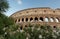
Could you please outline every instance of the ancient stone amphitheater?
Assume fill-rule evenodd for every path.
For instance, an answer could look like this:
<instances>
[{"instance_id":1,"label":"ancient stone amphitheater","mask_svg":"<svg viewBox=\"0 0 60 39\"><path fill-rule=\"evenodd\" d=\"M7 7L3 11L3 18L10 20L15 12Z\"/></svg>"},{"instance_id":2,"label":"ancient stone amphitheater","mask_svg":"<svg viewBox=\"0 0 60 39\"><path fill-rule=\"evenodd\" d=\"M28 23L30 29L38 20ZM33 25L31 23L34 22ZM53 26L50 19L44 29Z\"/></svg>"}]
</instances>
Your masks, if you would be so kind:
<instances>
[{"instance_id":1,"label":"ancient stone amphitheater","mask_svg":"<svg viewBox=\"0 0 60 39\"><path fill-rule=\"evenodd\" d=\"M15 13L10 16L11 17L13 18L15 23L21 25L25 27L30 24L37 24L44 25L45 24L50 25L54 27L55 26L60 26L60 9L59 8L55 9L52 9L48 7L41 7L39 8L30 8L19 11Z\"/></svg>"}]
</instances>

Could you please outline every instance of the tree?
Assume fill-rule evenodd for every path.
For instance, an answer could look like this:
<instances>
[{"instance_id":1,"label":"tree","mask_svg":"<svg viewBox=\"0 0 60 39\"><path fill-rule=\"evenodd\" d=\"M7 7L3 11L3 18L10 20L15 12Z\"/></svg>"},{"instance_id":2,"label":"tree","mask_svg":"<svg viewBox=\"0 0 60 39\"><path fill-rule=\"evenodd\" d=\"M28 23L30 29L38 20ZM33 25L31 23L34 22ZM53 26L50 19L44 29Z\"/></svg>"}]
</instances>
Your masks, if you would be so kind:
<instances>
[{"instance_id":1,"label":"tree","mask_svg":"<svg viewBox=\"0 0 60 39\"><path fill-rule=\"evenodd\" d=\"M16 25L13 25L9 26L6 30L6 34L4 36L5 39L25 39L26 37L25 32L21 32L20 29L17 29L21 26Z\"/></svg>"},{"instance_id":2,"label":"tree","mask_svg":"<svg viewBox=\"0 0 60 39\"><path fill-rule=\"evenodd\" d=\"M4 33L3 30L4 28L8 27L13 24L14 24L13 20L10 18L9 18L3 14L0 14L0 35Z\"/></svg>"},{"instance_id":3,"label":"tree","mask_svg":"<svg viewBox=\"0 0 60 39\"><path fill-rule=\"evenodd\" d=\"M20 26L14 25L12 27L8 28L6 32L7 32L6 37L4 38L9 39L60 39L60 28L56 27L57 28L54 28L48 25L30 25L26 27L22 30L20 30Z\"/></svg>"},{"instance_id":4,"label":"tree","mask_svg":"<svg viewBox=\"0 0 60 39\"><path fill-rule=\"evenodd\" d=\"M7 2L7 0L0 0L0 35L4 33L3 29L4 27L10 24L11 23L8 24L9 20L8 22L8 17L3 14L1 13L3 13L7 10L9 6Z\"/></svg>"},{"instance_id":5,"label":"tree","mask_svg":"<svg viewBox=\"0 0 60 39\"><path fill-rule=\"evenodd\" d=\"M0 0L0 13L2 13L6 12L6 11L9 7L7 0Z\"/></svg>"},{"instance_id":6,"label":"tree","mask_svg":"<svg viewBox=\"0 0 60 39\"><path fill-rule=\"evenodd\" d=\"M27 34L28 39L60 39L60 28L56 27L57 28L54 28L48 25L34 25L36 26L32 25L28 25L32 27L26 27L24 30Z\"/></svg>"}]
</instances>

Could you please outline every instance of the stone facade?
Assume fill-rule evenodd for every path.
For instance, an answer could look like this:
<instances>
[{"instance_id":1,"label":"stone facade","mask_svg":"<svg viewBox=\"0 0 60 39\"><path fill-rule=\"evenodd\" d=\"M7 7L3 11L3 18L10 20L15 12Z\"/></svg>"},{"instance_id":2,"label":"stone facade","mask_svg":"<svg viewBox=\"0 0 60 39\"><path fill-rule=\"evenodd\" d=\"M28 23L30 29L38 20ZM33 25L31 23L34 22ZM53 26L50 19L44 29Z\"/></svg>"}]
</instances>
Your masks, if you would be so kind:
<instances>
[{"instance_id":1,"label":"stone facade","mask_svg":"<svg viewBox=\"0 0 60 39\"><path fill-rule=\"evenodd\" d=\"M15 13L10 16L11 17L13 18L15 23L23 26L31 24L40 24L41 25L46 24L54 26L60 26L60 9L52 9L48 7L42 7L38 8L31 8L22 10Z\"/></svg>"}]
</instances>

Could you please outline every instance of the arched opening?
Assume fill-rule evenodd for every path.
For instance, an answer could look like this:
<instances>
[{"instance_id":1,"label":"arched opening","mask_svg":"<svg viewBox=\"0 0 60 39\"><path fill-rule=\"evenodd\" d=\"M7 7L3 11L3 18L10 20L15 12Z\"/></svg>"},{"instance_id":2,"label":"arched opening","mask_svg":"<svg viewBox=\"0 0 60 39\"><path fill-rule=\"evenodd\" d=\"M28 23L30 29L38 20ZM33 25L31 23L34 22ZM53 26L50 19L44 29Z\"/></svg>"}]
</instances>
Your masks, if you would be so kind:
<instances>
[{"instance_id":1,"label":"arched opening","mask_svg":"<svg viewBox=\"0 0 60 39\"><path fill-rule=\"evenodd\" d=\"M49 22L49 20L47 16L46 18L44 18L45 23L46 22Z\"/></svg>"},{"instance_id":2,"label":"arched opening","mask_svg":"<svg viewBox=\"0 0 60 39\"><path fill-rule=\"evenodd\" d=\"M52 12L55 13L55 11Z\"/></svg>"},{"instance_id":3,"label":"arched opening","mask_svg":"<svg viewBox=\"0 0 60 39\"><path fill-rule=\"evenodd\" d=\"M29 26L25 25L25 29L26 28Z\"/></svg>"},{"instance_id":4,"label":"arched opening","mask_svg":"<svg viewBox=\"0 0 60 39\"><path fill-rule=\"evenodd\" d=\"M35 17L35 21L38 21L38 19L39 18Z\"/></svg>"},{"instance_id":5,"label":"arched opening","mask_svg":"<svg viewBox=\"0 0 60 39\"><path fill-rule=\"evenodd\" d=\"M28 18L26 18L26 23L28 20Z\"/></svg>"},{"instance_id":6,"label":"arched opening","mask_svg":"<svg viewBox=\"0 0 60 39\"><path fill-rule=\"evenodd\" d=\"M37 12L36 9L35 12Z\"/></svg>"},{"instance_id":7,"label":"arched opening","mask_svg":"<svg viewBox=\"0 0 60 39\"><path fill-rule=\"evenodd\" d=\"M27 27L27 25L24 26Z\"/></svg>"},{"instance_id":8,"label":"arched opening","mask_svg":"<svg viewBox=\"0 0 60 39\"><path fill-rule=\"evenodd\" d=\"M32 16L30 19L31 23L33 20Z\"/></svg>"},{"instance_id":9,"label":"arched opening","mask_svg":"<svg viewBox=\"0 0 60 39\"><path fill-rule=\"evenodd\" d=\"M24 29L22 28L24 27L20 26L20 30Z\"/></svg>"},{"instance_id":10,"label":"arched opening","mask_svg":"<svg viewBox=\"0 0 60 39\"><path fill-rule=\"evenodd\" d=\"M20 22L20 19L18 19L18 22Z\"/></svg>"},{"instance_id":11,"label":"arched opening","mask_svg":"<svg viewBox=\"0 0 60 39\"><path fill-rule=\"evenodd\" d=\"M59 19L57 18L54 19L56 20L54 21L59 22Z\"/></svg>"},{"instance_id":12,"label":"arched opening","mask_svg":"<svg viewBox=\"0 0 60 39\"><path fill-rule=\"evenodd\" d=\"M54 22L54 18L51 17L50 20L50 22Z\"/></svg>"},{"instance_id":13,"label":"arched opening","mask_svg":"<svg viewBox=\"0 0 60 39\"><path fill-rule=\"evenodd\" d=\"M56 26L53 26L53 28L56 28Z\"/></svg>"},{"instance_id":14,"label":"arched opening","mask_svg":"<svg viewBox=\"0 0 60 39\"><path fill-rule=\"evenodd\" d=\"M22 18L22 21L24 21L24 18Z\"/></svg>"},{"instance_id":15,"label":"arched opening","mask_svg":"<svg viewBox=\"0 0 60 39\"><path fill-rule=\"evenodd\" d=\"M43 11L46 12L46 10Z\"/></svg>"},{"instance_id":16,"label":"arched opening","mask_svg":"<svg viewBox=\"0 0 60 39\"><path fill-rule=\"evenodd\" d=\"M40 17L40 21L43 21L43 17Z\"/></svg>"}]
</instances>

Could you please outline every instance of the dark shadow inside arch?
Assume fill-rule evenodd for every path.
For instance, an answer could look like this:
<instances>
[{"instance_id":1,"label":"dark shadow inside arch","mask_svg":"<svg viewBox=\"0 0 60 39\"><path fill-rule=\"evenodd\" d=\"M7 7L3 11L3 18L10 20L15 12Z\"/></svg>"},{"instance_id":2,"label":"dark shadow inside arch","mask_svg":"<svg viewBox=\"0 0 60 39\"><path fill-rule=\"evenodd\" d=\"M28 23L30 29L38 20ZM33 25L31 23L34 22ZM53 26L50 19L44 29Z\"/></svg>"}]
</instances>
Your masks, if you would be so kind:
<instances>
[{"instance_id":1,"label":"dark shadow inside arch","mask_svg":"<svg viewBox=\"0 0 60 39\"><path fill-rule=\"evenodd\" d=\"M25 25L25 29L26 28L29 26Z\"/></svg>"},{"instance_id":2,"label":"dark shadow inside arch","mask_svg":"<svg viewBox=\"0 0 60 39\"><path fill-rule=\"evenodd\" d=\"M43 21L43 17L40 17L40 20Z\"/></svg>"},{"instance_id":3,"label":"dark shadow inside arch","mask_svg":"<svg viewBox=\"0 0 60 39\"><path fill-rule=\"evenodd\" d=\"M56 26L53 26L53 28L56 28Z\"/></svg>"},{"instance_id":4,"label":"dark shadow inside arch","mask_svg":"<svg viewBox=\"0 0 60 39\"><path fill-rule=\"evenodd\" d=\"M20 22L20 19L18 19L18 22Z\"/></svg>"},{"instance_id":5,"label":"dark shadow inside arch","mask_svg":"<svg viewBox=\"0 0 60 39\"><path fill-rule=\"evenodd\" d=\"M26 18L26 23L28 20L28 18Z\"/></svg>"},{"instance_id":6,"label":"dark shadow inside arch","mask_svg":"<svg viewBox=\"0 0 60 39\"><path fill-rule=\"evenodd\" d=\"M24 21L24 18L22 18L22 21Z\"/></svg>"},{"instance_id":7,"label":"dark shadow inside arch","mask_svg":"<svg viewBox=\"0 0 60 39\"><path fill-rule=\"evenodd\" d=\"M24 29L22 28L24 27L20 26L20 30Z\"/></svg>"},{"instance_id":8,"label":"dark shadow inside arch","mask_svg":"<svg viewBox=\"0 0 60 39\"><path fill-rule=\"evenodd\" d=\"M31 17L30 20L31 21L34 19Z\"/></svg>"},{"instance_id":9,"label":"dark shadow inside arch","mask_svg":"<svg viewBox=\"0 0 60 39\"><path fill-rule=\"evenodd\" d=\"M35 21L38 21L38 19L39 18L35 17Z\"/></svg>"}]
</instances>

